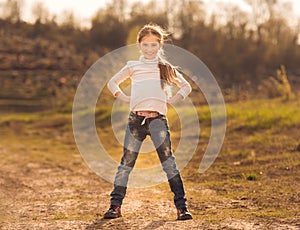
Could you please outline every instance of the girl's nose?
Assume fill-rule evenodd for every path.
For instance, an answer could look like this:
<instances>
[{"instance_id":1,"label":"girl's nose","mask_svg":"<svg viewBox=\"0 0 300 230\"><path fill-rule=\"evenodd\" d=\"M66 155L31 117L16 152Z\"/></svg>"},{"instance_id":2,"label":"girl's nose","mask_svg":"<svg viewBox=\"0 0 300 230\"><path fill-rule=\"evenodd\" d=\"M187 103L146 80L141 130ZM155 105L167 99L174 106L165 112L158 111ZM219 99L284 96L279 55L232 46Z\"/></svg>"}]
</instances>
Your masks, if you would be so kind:
<instances>
[{"instance_id":1,"label":"girl's nose","mask_svg":"<svg viewBox=\"0 0 300 230\"><path fill-rule=\"evenodd\" d=\"M146 46L145 49L146 51L150 51L151 49L151 47L150 46Z\"/></svg>"}]
</instances>

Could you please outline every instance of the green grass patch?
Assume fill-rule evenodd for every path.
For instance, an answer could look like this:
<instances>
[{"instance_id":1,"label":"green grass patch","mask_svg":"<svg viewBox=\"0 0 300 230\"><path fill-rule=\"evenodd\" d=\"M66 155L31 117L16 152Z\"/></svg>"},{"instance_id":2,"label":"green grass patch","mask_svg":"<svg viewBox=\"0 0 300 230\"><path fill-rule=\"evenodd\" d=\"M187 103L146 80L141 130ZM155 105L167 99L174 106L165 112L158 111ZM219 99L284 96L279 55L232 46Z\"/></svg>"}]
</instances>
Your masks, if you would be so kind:
<instances>
[{"instance_id":1,"label":"green grass patch","mask_svg":"<svg viewBox=\"0 0 300 230\"><path fill-rule=\"evenodd\" d=\"M255 181L258 180L259 176L258 174L254 172L249 172L251 173L244 173L242 174L244 179L247 180L251 181Z\"/></svg>"},{"instance_id":2,"label":"green grass patch","mask_svg":"<svg viewBox=\"0 0 300 230\"><path fill-rule=\"evenodd\" d=\"M273 99L271 100L257 100L228 104L227 105L227 114L230 128L234 130L244 129L247 130L272 129L284 129L295 126L300 124L300 104L299 100L288 101L289 103L284 102L278 99Z\"/></svg>"},{"instance_id":3,"label":"green grass patch","mask_svg":"<svg viewBox=\"0 0 300 230\"><path fill-rule=\"evenodd\" d=\"M55 220L66 220L67 218L67 216L65 214L61 213L56 213L53 217L52 219Z\"/></svg>"}]
</instances>

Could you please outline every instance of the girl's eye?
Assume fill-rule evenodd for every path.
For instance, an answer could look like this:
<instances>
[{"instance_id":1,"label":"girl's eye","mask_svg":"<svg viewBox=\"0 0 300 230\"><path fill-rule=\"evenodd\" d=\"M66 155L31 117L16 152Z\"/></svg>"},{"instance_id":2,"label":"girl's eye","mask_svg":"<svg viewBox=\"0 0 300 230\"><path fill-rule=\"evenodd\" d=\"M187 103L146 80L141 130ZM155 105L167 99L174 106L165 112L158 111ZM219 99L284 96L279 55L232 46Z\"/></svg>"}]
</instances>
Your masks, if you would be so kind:
<instances>
[{"instance_id":1,"label":"girl's eye","mask_svg":"<svg viewBox=\"0 0 300 230\"><path fill-rule=\"evenodd\" d=\"M157 43L142 43L142 45L141 43L142 47L147 48L149 47L154 48L158 47L160 45Z\"/></svg>"}]
</instances>

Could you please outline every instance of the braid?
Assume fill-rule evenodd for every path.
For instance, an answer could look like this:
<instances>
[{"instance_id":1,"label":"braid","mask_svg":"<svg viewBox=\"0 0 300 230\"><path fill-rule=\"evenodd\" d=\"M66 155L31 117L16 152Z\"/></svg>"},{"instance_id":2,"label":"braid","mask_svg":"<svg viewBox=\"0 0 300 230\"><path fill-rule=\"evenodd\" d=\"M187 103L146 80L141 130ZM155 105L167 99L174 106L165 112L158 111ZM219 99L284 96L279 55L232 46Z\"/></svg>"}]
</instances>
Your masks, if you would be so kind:
<instances>
[{"instance_id":1,"label":"braid","mask_svg":"<svg viewBox=\"0 0 300 230\"><path fill-rule=\"evenodd\" d=\"M172 95L170 86L174 83L180 81L177 76L176 73L176 68L171 65L170 64L165 62L159 61L158 65L160 72L160 77L161 87L166 93L168 98L171 98Z\"/></svg>"},{"instance_id":2,"label":"braid","mask_svg":"<svg viewBox=\"0 0 300 230\"><path fill-rule=\"evenodd\" d=\"M173 80L177 79L177 78L175 70L170 64L166 63L159 62L158 65L160 72L160 76L162 89L164 89L166 85L166 84L170 85L175 81Z\"/></svg>"}]
</instances>

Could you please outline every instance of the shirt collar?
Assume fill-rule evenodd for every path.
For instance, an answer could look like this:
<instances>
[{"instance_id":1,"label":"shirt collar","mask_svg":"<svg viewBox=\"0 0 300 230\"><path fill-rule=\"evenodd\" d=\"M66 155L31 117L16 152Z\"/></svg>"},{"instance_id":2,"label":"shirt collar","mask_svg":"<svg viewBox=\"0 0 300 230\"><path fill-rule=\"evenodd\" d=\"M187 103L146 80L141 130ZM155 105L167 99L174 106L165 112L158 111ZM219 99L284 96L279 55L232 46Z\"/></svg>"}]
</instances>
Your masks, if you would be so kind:
<instances>
[{"instance_id":1,"label":"shirt collar","mask_svg":"<svg viewBox=\"0 0 300 230\"><path fill-rule=\"evenodd\" d=\"M142 62L152 64L157 64L158 62L158 56L157 56L153 59L146 59L143 55L141 56L140 56L139 60Z\"/></svg>"}]
</instances>

